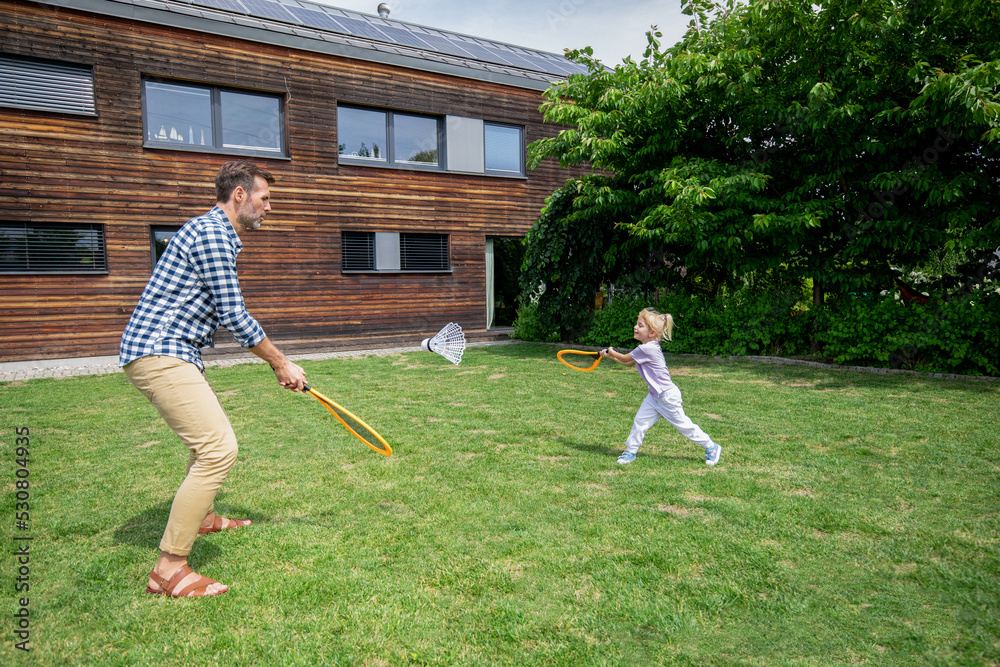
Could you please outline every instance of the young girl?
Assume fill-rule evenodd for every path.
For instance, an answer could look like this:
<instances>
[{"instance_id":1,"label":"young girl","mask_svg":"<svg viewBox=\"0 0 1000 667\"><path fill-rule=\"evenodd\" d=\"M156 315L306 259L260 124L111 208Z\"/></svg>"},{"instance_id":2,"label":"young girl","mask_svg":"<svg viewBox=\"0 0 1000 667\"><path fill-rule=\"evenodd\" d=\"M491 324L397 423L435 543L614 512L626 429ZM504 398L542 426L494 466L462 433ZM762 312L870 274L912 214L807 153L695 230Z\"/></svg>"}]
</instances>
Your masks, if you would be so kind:
<instances>
[{"instance_id":1,"label":"young girl","mask_svg":"<svg viewBox=\"0 0 1000 667\"><path fill-rule=\"evenodd\" d=\"M637 413L624 451L617 460L622 466L633 461L647 431L662 415L685 437L705 449L707 465L713 466L720 460L721 448L684 414L680 390L672 383L660 344L661 339L671 340L673 318L668 314L664 315L651 308L646 308L640 312L633 330L634 336L641 344L626 355L609 348L601 351L601 356L607 356L626 366L636 366L639 373L649 386L649 391Z\"/></svg>"}]
</instances>

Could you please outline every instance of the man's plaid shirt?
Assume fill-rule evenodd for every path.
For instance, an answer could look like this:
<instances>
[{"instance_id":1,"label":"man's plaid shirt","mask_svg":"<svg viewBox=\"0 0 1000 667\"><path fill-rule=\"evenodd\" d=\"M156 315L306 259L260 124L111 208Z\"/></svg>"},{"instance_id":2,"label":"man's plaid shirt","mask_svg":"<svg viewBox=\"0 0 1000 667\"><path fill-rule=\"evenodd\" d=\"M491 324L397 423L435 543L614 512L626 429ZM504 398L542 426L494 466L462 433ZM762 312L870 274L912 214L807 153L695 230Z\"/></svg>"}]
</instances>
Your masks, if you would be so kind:
<instances>
[{"instance_id":1,"label":"man's plaid shirt","mask_svg":"<svg viewBox=\"0 0 1000 667\"><path fill-rule=\"evenodd\" d=\"M256 320L247 312L238 281L236 259L243 246L230 221L220 208L216 207L204 215L191 219L174 235L157 264L123 334L119 362L122 367L138 358L153 355L176 357L194 364L204 370L200 349L212 344L214 332L222 326L226 328L243 347L256 347L266 336Z\"/></svg>"}]
</instances>

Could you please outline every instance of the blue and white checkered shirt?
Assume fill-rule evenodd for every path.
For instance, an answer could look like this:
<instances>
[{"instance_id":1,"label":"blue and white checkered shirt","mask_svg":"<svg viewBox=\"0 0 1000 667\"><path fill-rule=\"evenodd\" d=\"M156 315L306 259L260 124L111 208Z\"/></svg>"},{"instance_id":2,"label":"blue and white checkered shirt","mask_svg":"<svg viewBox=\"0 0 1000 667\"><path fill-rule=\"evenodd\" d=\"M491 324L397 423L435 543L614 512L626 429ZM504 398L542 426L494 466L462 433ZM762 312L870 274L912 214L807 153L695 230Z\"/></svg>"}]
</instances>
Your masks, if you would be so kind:
<instances>
[{"instance_id":1,"label":"blue and white checkered shirt","mask_svg":"<svg viewBox=\"0 0 1000 667\"><path fill-rule=\"evenodd\" d=\"M123 366L141 357L155 355L176 357L194 364L204 371L201 348L212 344L214 332L224 326L243 347L254 347L264 340L265 334L258 322L247 312L238 281L236 259L243 246L227 216L218 206L210 211L187 222L173 237L156 265L125 330L121 341L119 364Z\"/></svg>"}]
</instances>

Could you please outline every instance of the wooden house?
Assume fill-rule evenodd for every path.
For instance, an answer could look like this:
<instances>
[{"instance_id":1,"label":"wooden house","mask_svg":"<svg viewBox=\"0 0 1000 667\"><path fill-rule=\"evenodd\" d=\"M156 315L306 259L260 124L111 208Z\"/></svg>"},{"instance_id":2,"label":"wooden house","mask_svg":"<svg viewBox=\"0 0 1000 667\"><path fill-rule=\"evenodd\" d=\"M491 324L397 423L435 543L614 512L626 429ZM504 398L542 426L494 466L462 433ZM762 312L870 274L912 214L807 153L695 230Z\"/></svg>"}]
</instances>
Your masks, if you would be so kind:
<instances>
[{"instance_id":1,"label":"wooden house","mask_svg":"<svg viewBox=\"0 0 1000 667\"><path fill-rule=\"evenodd\" d=\"M510 283L518 262L497 251L530 229L548 195L568 178L554 163L526 170L525 145L556 131L540 118L541 90L583 68L561 56L296 0L0 0L0 361L117 354L120 336L160 252L178 226L214 204L214 175L224 161L245 156L276 174L271 212L261 229L246 238L238 269L249 310L276 341L427 333L452 320L472 330L509 323Z\"/></svg>"}]
</instances>

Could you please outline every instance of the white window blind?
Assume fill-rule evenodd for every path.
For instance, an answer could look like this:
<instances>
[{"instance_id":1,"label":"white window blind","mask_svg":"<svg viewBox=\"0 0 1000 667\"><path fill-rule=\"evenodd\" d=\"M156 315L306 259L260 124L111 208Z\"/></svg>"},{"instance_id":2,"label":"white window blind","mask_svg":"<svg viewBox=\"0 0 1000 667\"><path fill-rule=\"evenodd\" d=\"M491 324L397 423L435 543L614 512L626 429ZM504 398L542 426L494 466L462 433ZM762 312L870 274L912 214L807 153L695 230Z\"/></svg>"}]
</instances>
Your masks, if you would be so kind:
<instances>
[{"instance_id":1,"label":"white window blind","mask_svg":"<svg viewBox=\"0 0 1000 667\"><path fill-rule=\"evenodd\" d=\"M0 106L96 116L96 110L92 68L85 66L55 63L0 55Z\"/></svg>"}]
</instances>

